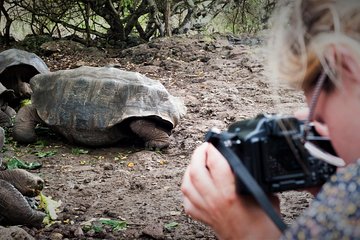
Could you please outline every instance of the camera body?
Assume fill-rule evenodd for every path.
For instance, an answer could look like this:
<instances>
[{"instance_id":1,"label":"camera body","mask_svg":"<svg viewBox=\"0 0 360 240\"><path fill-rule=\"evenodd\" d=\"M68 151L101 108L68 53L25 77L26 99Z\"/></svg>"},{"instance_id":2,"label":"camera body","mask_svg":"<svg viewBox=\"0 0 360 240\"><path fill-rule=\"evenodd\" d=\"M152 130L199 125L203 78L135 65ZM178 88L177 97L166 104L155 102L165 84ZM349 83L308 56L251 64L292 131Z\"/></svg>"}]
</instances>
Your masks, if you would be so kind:
<instances>
[{"instance_id":1,"label":"camera body","mask_svg":"<svg viewBox=\"0 0 360 240\"><path fill-rule=\"evenodd\" d=\"M304 122L292 117L277 115L258 115L256 118L237 122L230 125L227 131L222 132L211 130L206 134L205 140L211 143L220 150L219 146L220 142L233 152L243 164L265 193L286 191L317 186L321 186L336 170L336 167L316 158L311 155L304 146L304 136L305 126ZM312 125L307 134L306 140L311 142L330 153L335 154L330 142L328 138L319 136ZM236 179L238 193L248 194L249 192L239 179Z\"/></svg>"}]
</instances>

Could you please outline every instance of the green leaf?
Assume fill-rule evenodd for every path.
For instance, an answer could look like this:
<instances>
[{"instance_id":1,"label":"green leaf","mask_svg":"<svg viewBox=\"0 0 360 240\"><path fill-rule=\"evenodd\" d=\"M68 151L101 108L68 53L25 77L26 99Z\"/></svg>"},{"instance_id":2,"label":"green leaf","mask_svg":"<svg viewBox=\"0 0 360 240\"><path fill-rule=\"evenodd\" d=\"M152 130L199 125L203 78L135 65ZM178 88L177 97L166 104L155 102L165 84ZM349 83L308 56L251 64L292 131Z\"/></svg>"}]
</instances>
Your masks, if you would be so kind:
<instances>
[{"instance_id":1,"label":"green leaf","mask_svg":"<svg viewBox=\"0 0 360 240\"><path fill-rule=\"evenodd\" d=\"M126 230L127 226L127 225L126 221L113 220L109 219L100 219L100 221L99 222L105 225L111 226L111 227L113 231L117 231Z\"/></svg>"},{"instance_id":2,"label":"green leaf","mask_svg":"<svg viewBox=\"0 0 360 240\"><path fill-rule=\"evenodd\" d=\"M48 157L56 155L57 151L51 150L53 151L47 151L43 152L41 151L35 152L35 155L40 158Z\"/></svg>"},{"instance_id":3,"label":"green leaf","mask_svg":"<svg viewBox=\"0 0 360 240\"><path fill-rule=\"evenodd\" d=\"M175 228L179 225L177 222L171 222L169 223L168 223L164 225L165 229L170 230L174 229Z\"/></svg>"},{"instance_id":4,"label":"green leaf","mask_svg":"<svg viewBox=\"0 0 360 240\"><path fill-rule=\"evenodd\" d=\"M41 163L37 162L27 163L15 157L13 157L6 163L7 169L15 169L19 168L24 169L37 169L41 167L42 165Z\"/></svg>"},{"instance_id":5,"label":"green leaf","mask_svg":"<svg viewBox=\"0 0 360 240\"><path fill-rule=\"evenodd\" d=\"M28 105L32 104L31 103L31 100L29 99L24 99L20 102L20 106L22 107Z\"/></svg>"},{"instance_id":6,"label":"green leaf","mask_svg":"<svg viewBox=\"0 0 360 240\"><path fill-rule=\"evenodd\" d=\"M52 220L53 221L57 219L57 213L56 213L61 204L61 200L57 201L54 200L50 197L48 197L40 193L40 203L38 208L40 209L44 209L46 213L47 217L47 218L44 219L44 223L46 224L50 224Z\"/></svg>"},{"instance_id":7,"label":"green leaf","mask_svg":"<svg viewBox=\"0 0 360 240\"><path fill-rule=\"evenodd\" d=\"M72 148L72 154L78 155L82 154L86 154L90 151L79 148Z\"/></svg>"},{"instance_id":8,"label":"green leaf","mask_svg":"<svg viewBox=\"0 0 360 240\"><path fill-rule=\"evenodd\" d=\"M43 148L49 144L44 140L39 140L37 141L36 141L34 145L37 147Z\"/></svg>"},{"instance_id":9,"label":"green leaf","mask_svg":"<svg viewBox=\"0 0 360 240\"><path fill-rule=\"evenodd\" d=\"M112 231L117 231L126 230L127 226L127 224L125 221L113 220L112 220L108 218L101 218L99 219L93 218L85 222L81 223L83 231L87 232L88 231L92 229L93 230L96 232L101 232L103 228L105 225L110 227Z\"/></svg>"},{"instance_id":10,"label":"green leaf","mask_svg":"<svg viewBox=\"0 0 360 240\"><path fill-rule=\"evenodd\" d=\"M98 233L102 232L103 229L102 226L94 225L93 224L92 229L96 232L94 233Z\"/></svg>"}]
</instances>

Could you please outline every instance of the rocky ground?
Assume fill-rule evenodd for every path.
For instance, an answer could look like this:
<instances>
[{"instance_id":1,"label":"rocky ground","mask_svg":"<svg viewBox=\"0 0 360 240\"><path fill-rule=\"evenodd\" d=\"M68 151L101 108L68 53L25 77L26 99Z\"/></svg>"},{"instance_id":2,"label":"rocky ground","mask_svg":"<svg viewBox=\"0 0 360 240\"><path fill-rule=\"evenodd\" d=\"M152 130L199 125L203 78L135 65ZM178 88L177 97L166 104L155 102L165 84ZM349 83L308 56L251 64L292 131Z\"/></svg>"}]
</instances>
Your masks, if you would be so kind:
<instances>
[{"instance_id":1,"label":"rocky ground","mask_svg":"<svg viewBox=\"0 0 360 240\"><path fill-rule=\"evenodd\" d=\"M78 67L83 65L94 66L116 65L122 69L140 72L151 78L161 81L171 94L182 98L187 108L187 114L172 132L170 148L162 151L150 151L142 148L120 145L103 148L87 148L70 144L44 127L39 130L41 143L29 145L20 145L13 141L9 133L2 157L6 160L15 157L27 162L38 162L42 164L41 168L33 171L41 176L47 182L43 193L62 203L59 209L58 220L51 225L38 229L21 227L36 239L216 239L211 229L185 215L182 205L180 187L183 174L194 148L202 142L207 131L214 126L223 130L232 122L253 117L260 113L291 113L293 109L303 106L303 97L300 93L284 87L273 87L264 74L264 58L261 48L261 41L257 38L244 36L230 37L217 35L212 37L195 35L160 39L125 50L86 48L68 43L57 45L45 46L40 55L48 65L51 71ZM283 218L289 223L306 207L311 199L309 195L297 192L281 193ZM100 219L109 218L115 225Z\"/></svg>"}]
</instances>

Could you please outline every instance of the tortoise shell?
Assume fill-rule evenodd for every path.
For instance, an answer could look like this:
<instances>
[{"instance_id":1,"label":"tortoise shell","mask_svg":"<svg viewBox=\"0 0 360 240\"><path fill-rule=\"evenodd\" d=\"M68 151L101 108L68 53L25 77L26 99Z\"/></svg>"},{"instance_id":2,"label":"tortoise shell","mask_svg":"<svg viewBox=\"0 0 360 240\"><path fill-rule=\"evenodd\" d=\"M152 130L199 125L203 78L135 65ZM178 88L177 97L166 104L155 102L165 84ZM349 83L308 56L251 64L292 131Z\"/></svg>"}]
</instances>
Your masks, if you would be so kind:
<instances>
[{"instance_id":1,"label":"tortoise shell","mask_svg":"<svg viewBox=\"0 0 360 240\"><path fill-rule=\"evenodd\" d=\"M33 53L18 49L8 49L0 53L0 81L3 82L3 79L9 71L10 72L16 71L17 72L21 71L24 75L23 81L28 82L30 81L31 77L39 73L45 73L49 72L49 69L44 61L40 57ZM3 84L6 88L6 84Z\"/></svg>"},{"instance_id":2,"label":"tortoise shell","mask_svg":"<svg viewBox=\"0 0 360 240\"><path fill-rule=\"evenodd\" d=\"M9 101L9 105L13 107L18 108L20 100L31 97L32 91L29 86L29 82L32 77L37 74L42 73L46 73L50 71L47 66L43 60L35 54L23 50L15 49L9 49L0 53L0 82L6 89L10 89L14 91L14 100Z\"/></svg>"},{"instance_id":3,"label":"tortoise shell","mask_svg":"<svg viewBox=\"0 0 360 240\"><path fill-rule=\"evenodd\" d=\"M185 114L186 108L180 99L171 95L159 81L151 79L139 73L121 70L113 67L92 67L84 66L76 69L58 71L34 76L30 82L33 93L31 100L40 118L47 124L70 140L91 145L97 145L119 141L121 129L113 128L128 119L143 117L152 118L165 128L170 130L177 125L181 117Z\"/></svg>"}]
</instances>

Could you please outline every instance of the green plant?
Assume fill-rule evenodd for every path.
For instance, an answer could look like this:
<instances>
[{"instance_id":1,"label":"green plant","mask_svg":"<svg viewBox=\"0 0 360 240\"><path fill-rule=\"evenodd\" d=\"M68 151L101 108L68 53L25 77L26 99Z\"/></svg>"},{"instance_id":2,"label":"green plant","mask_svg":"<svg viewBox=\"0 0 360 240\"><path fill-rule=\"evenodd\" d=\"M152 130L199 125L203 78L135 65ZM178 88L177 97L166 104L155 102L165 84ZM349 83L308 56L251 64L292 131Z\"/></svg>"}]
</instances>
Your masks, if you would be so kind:
<instances>
[{"instance_id":1,"label":"green plant","mask_svg":"<svg viewBox=\"0 0 360 240\"><path fill-rule=\"evenodd\" d=\"M82 154L86 154L90 151L84 149L78 148L72 148L71 152L73 153L71 154L78 155Z\"/></svg>"},{"instance_id":2,"label":"green plant","mask_svg":"<svg viewBox=\"0 0 360 240\"><path fill-rule=\"evenodd\" d=\"M57 151L55 150L52 150L48 151L39 151L35 152L35 155L40 158L43 158L53 156L57 154Z\"/></svg>"},{"instance_id":3,"label":"green plant","mask_svg":"<svg viewBox=\"0 0 360 240\"><path fill-rule=\"evenodd\" d=\"M179 225L177 222L172 222L165 224L164 227L166 230L170 231L175 228Z\"/></svg>"},{"instance_id":4,"label":"green plant","mask_svg":"<svg viewBox=\"0 0 360 240\"><path fill-rule=\"evenodd\" d=\"M6 163L7 169L12 170L10 169L15 169L19 168L24 169L37 169L41 167L43 165L40 163L36 162L28 163L21 160L15 157L13 157L9 159L6 159Z\"/></svg>"}]
</instances>

